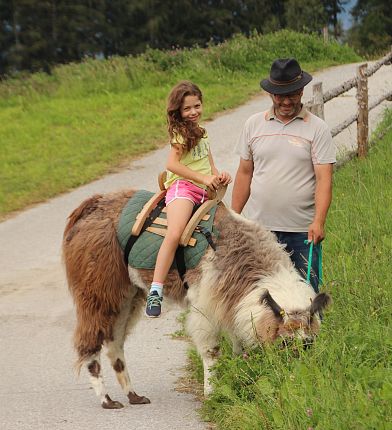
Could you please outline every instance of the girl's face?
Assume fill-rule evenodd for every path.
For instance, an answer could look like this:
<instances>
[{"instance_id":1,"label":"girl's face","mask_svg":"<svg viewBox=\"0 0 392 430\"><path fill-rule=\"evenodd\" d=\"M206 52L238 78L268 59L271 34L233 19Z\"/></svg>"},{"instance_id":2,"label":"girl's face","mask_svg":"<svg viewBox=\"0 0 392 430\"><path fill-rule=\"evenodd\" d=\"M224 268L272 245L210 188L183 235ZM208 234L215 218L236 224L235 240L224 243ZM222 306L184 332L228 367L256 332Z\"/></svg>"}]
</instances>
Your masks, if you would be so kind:
<instances>
[{"instance_id":1,"label":"girl's face","mask_svg":"<svg viewBox=\"0 0 392 430\"><path fill-rule=\"evenodd\" d=\"M186 119L198 123L201 117L202 113L202 103L198 96L193 95L189 95L184 97L181 107L180 111L182 119Z\"/></svg>"}]
</instances>

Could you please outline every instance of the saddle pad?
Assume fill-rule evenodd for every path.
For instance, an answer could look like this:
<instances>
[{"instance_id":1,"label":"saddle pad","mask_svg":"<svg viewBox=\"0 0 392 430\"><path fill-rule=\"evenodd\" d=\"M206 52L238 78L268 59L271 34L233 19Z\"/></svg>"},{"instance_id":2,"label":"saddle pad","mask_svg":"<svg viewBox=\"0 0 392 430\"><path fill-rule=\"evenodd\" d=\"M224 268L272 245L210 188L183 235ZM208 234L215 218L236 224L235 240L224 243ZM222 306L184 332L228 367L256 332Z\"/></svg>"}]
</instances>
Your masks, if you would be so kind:
<instances>
[{"instance_id":1,"label":"saddle pad","mask_svg":"<svg viewBox=\"0 0 392 430\"><path fill-rule=\"evenodd\" d=\"M140 269L154 269L157 256L163 237L145 230L138 238L133 246L129 255L128 262L129 266ZM135 223L137 214L141 211L144 205L155 193L139 189L123 208L117 228L117 237L123 252L130 236L133 225ZM196 267L208 247L208 243L204 235L198 232L194 232L192 236L197 240L195 247L188 246L184 248L184 252L186 268L189 269ZM210 217L208 221L202 221L198 224L206 228L210 231L213 231L213 221L216 210L216 205L209 211ZM166 213L161 213L160 218L166 218ZM176 268L175 262L173 262L172 268Z\"/></svg>"}]
</instances>

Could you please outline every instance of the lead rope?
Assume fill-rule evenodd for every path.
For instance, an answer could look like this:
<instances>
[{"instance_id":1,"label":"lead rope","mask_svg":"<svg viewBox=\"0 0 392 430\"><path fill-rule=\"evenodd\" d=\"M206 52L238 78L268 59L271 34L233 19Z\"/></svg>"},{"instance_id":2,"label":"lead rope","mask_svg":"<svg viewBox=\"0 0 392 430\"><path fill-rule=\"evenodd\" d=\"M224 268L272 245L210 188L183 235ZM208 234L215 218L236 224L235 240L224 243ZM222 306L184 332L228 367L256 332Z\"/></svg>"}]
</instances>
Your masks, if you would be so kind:
<instances>
[{"instance_id":1,"label":"lead rope","mask_svg":"<svg viewBox=\"0 0 392 430\"><path fill-rule=\"evenodd\" d=\"M304 243L308 245L309 245L308 268L307 273L307 278L306 280L309 285L310 283L311 269L311 265L313 254L313 245L314 245L313 241L311 241L305 240ZM319 283L321 286L322 282L322 245L320 241L319 247L320 249L318 261L319 271Z\"/></svg>"}]
</instances>

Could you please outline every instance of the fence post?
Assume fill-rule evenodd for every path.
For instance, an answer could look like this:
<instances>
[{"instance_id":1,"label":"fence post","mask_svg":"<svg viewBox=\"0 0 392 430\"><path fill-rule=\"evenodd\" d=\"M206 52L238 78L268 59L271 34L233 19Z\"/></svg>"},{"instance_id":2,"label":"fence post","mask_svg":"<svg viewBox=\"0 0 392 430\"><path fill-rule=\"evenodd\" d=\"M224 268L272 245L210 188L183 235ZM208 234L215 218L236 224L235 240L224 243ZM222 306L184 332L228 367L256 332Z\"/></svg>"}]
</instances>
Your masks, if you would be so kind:
<instances>
[{"instance_id":1,"label":"fence post","mask_svg":"<svg viewBox=\"0 0 392 430\"><path fill-rule=\"evenodd\" d=\"M324 103L323 99L322 82L317 82L319 83L314 84L312 88L313 92L313 99L311 111L313 113L322 119L324 119Z\"/></svg>"},{"instance_id":2,"label":"fence post","mask_svg":"<svg viewBox=\"0 0 392 430\"><path fill-rule=\"evenodd\" d=\"M357 69L357 99L358 107L357 130L357 134L358 156L362 158L366 157L368 150L368 82L366 74L367 68L367 63L360 65Z\"/></svg>"}]
</instances>

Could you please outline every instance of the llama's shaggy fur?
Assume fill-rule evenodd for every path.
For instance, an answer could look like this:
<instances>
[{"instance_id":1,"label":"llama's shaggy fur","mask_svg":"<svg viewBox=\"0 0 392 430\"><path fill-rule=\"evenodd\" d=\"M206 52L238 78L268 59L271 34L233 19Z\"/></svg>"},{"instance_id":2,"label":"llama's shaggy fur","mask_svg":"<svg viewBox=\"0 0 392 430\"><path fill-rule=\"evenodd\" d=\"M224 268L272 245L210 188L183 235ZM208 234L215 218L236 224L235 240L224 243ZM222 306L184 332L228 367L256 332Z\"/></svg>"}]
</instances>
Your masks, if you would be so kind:
<instances>
[{"instance_id":1,"label":"llama's shaggy fur","mask_svg":"<svg viewBox=\"0 0 392 430\"><path fill-rule=\"evenodd\" d=\"M185 290L177 272L170 272L165 287L165 298L189 305L191 311L187 323L188 330L203 360L205 373L205 393L210 392L209 373L217 354L219 332L225 329L233 340L234 349L239 351L242 345L255 345L260 342L270 342L280 336L291 337L300 334L303 338L313 336L319 329L318 312L328 304L329 298L324 293L316 296L311 287L305 283L292 266L289 256L271 233L220 205L216 214L215 225L218 232L216 251L208 250L198 267L187 272L186 277L189 289ZM126 267L116 235L116 229L122 209L134 192L130 190L106 195L96 195L83 202L70 216L64 233L63 252L69 288L76 306L77 322L75 333L75 345L78 355L78 366L86 365L96 392L104 408L117 408L123 405L109 398L102 381L100 355L102 344L107 347L108 355L119 382L131 403L148 403L149 399L137 395L132 388L125 362L123 347L127 335L138 319L145 305L145 299L153 274L152 270L139 270Z\"/></svg>"}]
</instances>

